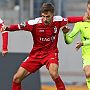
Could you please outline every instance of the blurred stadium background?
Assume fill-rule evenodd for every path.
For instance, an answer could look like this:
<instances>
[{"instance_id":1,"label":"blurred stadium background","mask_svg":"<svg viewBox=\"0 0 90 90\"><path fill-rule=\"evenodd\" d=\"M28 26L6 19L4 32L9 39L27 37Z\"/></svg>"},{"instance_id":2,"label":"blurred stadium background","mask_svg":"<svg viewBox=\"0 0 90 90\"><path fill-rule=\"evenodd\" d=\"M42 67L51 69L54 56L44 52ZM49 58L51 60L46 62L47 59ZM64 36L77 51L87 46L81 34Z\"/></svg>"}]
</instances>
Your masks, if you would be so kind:
<instances>
[{"instance_id":1,"label":"blurred stadium background","mask_svg":"<svg viewBox=\"0 0 90 90\"><path fill-rule=\"evenodd\" d=\"M45 2L50 2L54 4L55 6L55 11L56 15L60 15L64 17L71 16L80 16L84 15L86 8L86 6L87 0L0 0L0 17L4 20L7 25L18 23L34 18L40 16L40 8L42 3ZM80 49L77 53L75 50L75 45L77 40L78 42L79 38L79 36L72 45L67 45L64 43L62 31L59 36L59 41L58 46L60 50L59 59L60 59L60 63L59 72L63 80L66 85L67 90L87 90L86 84L85 81L85 76L82 67L81 51ZM32 41L31 34L28 33L23 31L24 32L10 32L9 35L9 44L8 46L10 55L3 57L0 54L0 59L5 59L5 60L0 60L0 71L3 71L7 72L7 73L3 73L0 78L2 79L0 83L1 83L2 83L2 80L5 80L5 76L7 77L10 70L12 71L10 72L13 73L19 67L17 66L16 66L11 70L11 68L13 66L9 67L7 66L14 64L15 62L13 59L24 59L30 51L32 47L33 42ZM36 80L41 80L35 84L39 85L37 84L39 83L40 88L38 89L47 90L56 90L53 82L49 75L49 74L45 67L42 67L38 72L36 75L38 79ZM4 90L5 86L4 86L1 84L0 89L0 90ZM10 59L8 64L6 67L5 61L6 60L8 62L7 58L8 59ZM1 51L1 44L3 44L0 41L0 51ZM10 78L14 75L12 74L10 75L9 79ZM2 41L1 37L1 33L0 35L0 40L1 41ZM71 27L73 27L73 24L70 24ZM20 62L20 60L16 60L18 61L16 63ZM24 58L23 54L26 55ZM24 89L27 90L31 90L29 89ZM13 60L13 62L10 61ZM20 58L17 57L22 57ZM30 80L32 83L31 79ZM4 74L4 76L2 75ZM34 78L33 76L32 78ZM73 86L74 84L74 88ZM8 90L10 90L9 88ZM18 54L20 55L17 55ZM15 58L16 57L18 58ZM3 70L2 69L3 67ZM10 82L11 84L11 81ZM28 82L29 84L29 81Z\"/></svg>"}]
</instances>

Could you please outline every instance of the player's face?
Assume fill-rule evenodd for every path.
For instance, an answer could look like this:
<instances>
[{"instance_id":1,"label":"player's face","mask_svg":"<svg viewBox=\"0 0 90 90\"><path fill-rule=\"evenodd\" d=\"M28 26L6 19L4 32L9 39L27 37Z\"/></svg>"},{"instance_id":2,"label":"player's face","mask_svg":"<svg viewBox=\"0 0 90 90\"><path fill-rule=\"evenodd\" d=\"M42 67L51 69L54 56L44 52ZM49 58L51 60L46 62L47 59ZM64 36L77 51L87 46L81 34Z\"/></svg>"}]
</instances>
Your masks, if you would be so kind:
<instances>
[{"instance_id":1,"label":"player's face","mask_svg":"<svg viewBox=\"0 0 90 90\"><path fill-rule=\"evenodd\" d=\"M87 11L89 18L90 16L90 4L88 4L87 7Z\"/></svg>"},{"instance_id":2,"label":"player's face","mask_svg":"<svg viewBox=\"0 0 90 90\"><path fill-rule=\"evenodd\" d=\"M42 13L41 14L43 20L45 25L49 25L51 23L53 15L53 12L52 14L49 10L48 12Z\"/></svg>"}]
</instances>

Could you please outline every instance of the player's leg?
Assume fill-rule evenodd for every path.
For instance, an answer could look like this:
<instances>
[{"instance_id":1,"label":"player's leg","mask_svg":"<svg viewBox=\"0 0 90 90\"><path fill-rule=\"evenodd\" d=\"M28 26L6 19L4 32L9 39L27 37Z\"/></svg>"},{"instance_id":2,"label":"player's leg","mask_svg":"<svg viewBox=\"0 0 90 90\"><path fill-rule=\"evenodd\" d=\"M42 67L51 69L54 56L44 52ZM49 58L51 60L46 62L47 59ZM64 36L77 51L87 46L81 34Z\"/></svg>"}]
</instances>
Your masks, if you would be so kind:
<instances>
[{"instance_id":1,"label":"player's leg","mask_svg":"<svg viewBox=\"0 0 90 90\"><path fill-rule=\"evenodd\" d=\"M58 54L56 53L52 54L50 54L49 58L48 56L49 59L46 65L49 71L50 75L55 83L57 88L57 90L65 90L65 86L58 73L58 66L59 68L58 63Z\"/></svg>"},{"instance_id":2,"label":"player's leg","mask_svg":"<svg viewBox=\"0 0 90 90\"><path fill-rule=\"evenodd\" d=\"M85 73L86 77L86 81L88 89L90 90L90 65L86 65L84 68Z\"/></svg>"},{"instance_id":3,"label":"player's leg","mask_svg":"<svg viewBox=\"0 0 90 90\"><path fill-rule=\"evenodd\" d=\"M65 86L58 73L58 65L53 63L51 63L49 67L49 72L52 78L56 85L57 89L58 90L65 90Z\"/></svg>"},{"instance_id":4,"label":"player's leg","mask_svg":"<svg viewBox=\"0 0 90 90\"><path fill-rule=\"evenodd\" d=\"M39 69L42 65L41 66L40 60L35 59L30 57L27 57L23 63L21 65L17 72L14 76L13 79L12 90L21 90L21 81L25 78L32 73L33 73Z\"/></svg>"},{"instance_id":5,"label":"player's leg","mask_svg":"<svg viewBox=\"0 0 90 90\"><path fill-rule=\"evenodd\" d=\"M83 61L83 69L85 73L86 77L86 81L88 89L90 90L90 55L84 55L86 56L82 57Z\"/></svg>"},{"instance_id":6,"label":"player's leg","mask_svg":"<svg viewBox=\"0 0 90 90\"><path fill-rule=\"evenodd\" d=\"M16 73L13 78L12 89L13 90L21 90L21 81L29 74L31 73L29 72L25 69L22 67L20 67Z\"/></svg>"}]
</instances>

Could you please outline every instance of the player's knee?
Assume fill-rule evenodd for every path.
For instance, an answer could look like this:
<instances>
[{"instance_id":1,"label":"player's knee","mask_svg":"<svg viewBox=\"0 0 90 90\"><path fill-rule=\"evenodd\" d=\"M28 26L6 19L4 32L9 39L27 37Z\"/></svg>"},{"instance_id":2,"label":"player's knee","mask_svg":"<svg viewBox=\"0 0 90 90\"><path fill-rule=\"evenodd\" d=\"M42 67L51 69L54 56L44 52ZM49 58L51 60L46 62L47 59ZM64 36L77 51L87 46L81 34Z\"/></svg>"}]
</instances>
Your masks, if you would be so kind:
<instances>
[{"instance_id":1,"label":"player's knee","mask_svg":"<svg viewBox=\"0 0 90 90\"><path fill-rule=\"evenodd\" d=\"M19 76L15 75L14 74L13 81L13 82L18 83L22 82L21 81Z\"/></svg>"},{"instance_id":2,"label":"player's knee","mask_svg":"<svg viewBox=\"0 0 90 90\"><path fill-rule=\"evenodd\" d=\"M49 68L49 72L52 78L57 78L58 76L58 66L55 64L51 64Z\"/></svg>"},{"instance_id":3,"label":"player's knee","mask_svg":"<svg viewBox=\"0 0 90 90\"><path fill-rule=\"evenodd\" d=\"M56 79L58 76L58 72L56 71L54 71L50 73L51 77Z\"/></svg>"}]
</instances>

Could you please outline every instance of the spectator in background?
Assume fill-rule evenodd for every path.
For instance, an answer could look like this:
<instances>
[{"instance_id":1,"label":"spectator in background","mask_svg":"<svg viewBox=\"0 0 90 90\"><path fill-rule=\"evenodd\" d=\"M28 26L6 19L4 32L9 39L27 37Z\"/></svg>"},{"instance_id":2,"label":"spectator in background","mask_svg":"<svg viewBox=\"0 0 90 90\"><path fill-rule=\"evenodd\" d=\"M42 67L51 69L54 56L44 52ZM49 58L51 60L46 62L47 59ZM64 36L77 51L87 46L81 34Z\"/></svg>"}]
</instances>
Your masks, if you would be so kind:
<instances>
[{"instance_id":1,"label":"spectator in background","mask_svg":"<svg viewBox=\"0 0 90 90\"><path fill-rule=\"evenodd\" d=\"M45 65L48 70L50 74L50 75L55 83L57 88L57 90L66 90L65 87L65 86L59 75L58 70L59 66L58 53L57 41L58 43L58 35L61 27L62 27L68 23L74 23L79 21L83 21L83 17L70 17L64 18L60 16L54 16L54 6L50 3L44 3L41 8L41 17L39 17L35 19L24 22L25 23L11 25L7 27L8 26L2 26L4 27L0 30L9 31L16 31L23 30L31 32L33 39L34 45L33 43L33 48L28 57L22 63L20 66L20 67L16 73L13 78L12 86L12 90L21 90L21 83L23 79L32 73L36 72L39 69L43 66Z\"/></svg>"},{"instance_id":2,"label":"spectator in background","mask_svg":"<svg viewBox=\"0 0 90 90\"><path fill-rule=\"evenodd\" d=\"M87 7L87 13L86 13L88 17L88 20L87 21L75 23L75 25L72 31L68 34L69 28L65 27L61 30L63 30L65 42L68 44L72 43L75 38L77 37L78 33L80 33L81 37L81 41L79 42L77 42L76 49L77 50L82 47L82 55L83 63L83 67L84 73L85 71L87 85L89 90L90 90L90 0L88 0Z\"/></svg>"}]
</instances>

